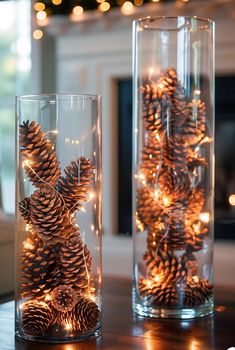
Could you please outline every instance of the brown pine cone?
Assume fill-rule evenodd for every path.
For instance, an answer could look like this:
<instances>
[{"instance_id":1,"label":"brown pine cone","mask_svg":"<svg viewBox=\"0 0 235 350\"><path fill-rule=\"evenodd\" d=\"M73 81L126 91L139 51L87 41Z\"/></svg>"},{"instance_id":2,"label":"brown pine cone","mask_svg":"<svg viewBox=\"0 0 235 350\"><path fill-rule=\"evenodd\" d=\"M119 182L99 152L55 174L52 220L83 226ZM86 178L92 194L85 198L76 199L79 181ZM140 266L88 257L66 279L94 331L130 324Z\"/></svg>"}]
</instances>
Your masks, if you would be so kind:
<instances>
[{"instance_id":1,"label":"brown pine cone","mask_svg":"<svg viewBox=\"0 0 235 350\"><path fill-rule=\"evenodd\" d=\"M187 227L187 228L190 233L192 237L192 241L187 250L188 253L198 251L202 249L205 238L207 236L208 230L200 221L196 221L191 225L193 226Z\"/></svg>"},{"instance_id":2,"label":"brown pine cone","mask_svg":"<svg viewBox=\"0 0 235 350\"><path fill-rule=\"evenodd\" d=\"M84 294L88 293L93 294L95 289L94 288L93 276L91 272L91 265L92 261L89 250L85 244L84 246L82 240L79 235L76 228L69 240L65 241L61 246L60 253L61 266L62 274L62 280L64 284L71 287L75 290L77 294Z\"/></svg>"},{"instance_id":3,"label":"brown pine cone","mask_svg":"<svg viewBox=\"0 0 235 350\"><path fill-rule=\"evenodd\" d=\"M143 95L142 114L144 122L144 127L146 131L155 132L162 132L164 128L166 128L168 121L167 117L167 113L170 109L170 101L166 94L163 93L161 98L146 100L146 99ZM172 120L170 120L170 125L172 124ZM153 94L154 96L154 91Z\"/></svg>"},{"instance_id":4,"label":"brown pine cone","mask_svg":"<svg viewBox=\"0 0 235 350\"><path fill-rule=\"evenodd\" d=\"M207 163L206 158L202 156L193 150L189 150L187 158L188 160L188 168L190 173L194 174L194 170L195 171L197 172L197 168L199 167L203 167L203 168L207 167L208 164Z\"/></svg>"},{"instance_id":5,"label":"brown pine cone","mask_svg":"<svg viewBox=\"0 0 235 350\"><path fill-rule=\"evenodd\" d=\"M188 271L189 266L187 257L185 255L178 257L173 253L169 251L165 252L160 248L156 255L153 259L152 255L146 252L144 256L144 260L146 261L146 265L148 276L150 276L150 280L152 280L157 283L162 284L168 285L170 283L180 283L185 281L187 277Z\"/></svg>"},{"instance_id":6,"label":"brown pine cone","mask_svg":"<svg viewBox=\"0 0 235 350\"><path fill-rule=\"evenodd\" d=\"M169 136L169 138L166 134L163 141L163 158L164 162L168 167L173 168L180 168L184 171L187 170L189 149L186 145L182 138L182 134L176 133L174 134Z\"/></svg>"},{"instance_id":7,"label":"brown pine cone","mask_svg":"<svg viewBox=\"0 0 235 350\"><path fill-rule=\"evenodd\" d=\"M187 104L187 100L185 94L184 88L182 86L178 85L176 88L174 95L173 95L171 112L172 114L171 118L173 119L173 123L174 127L179 129L179 131L181 131L181 127L184 125L187 120L189 116L189 108Z\"/></svg>"},{"instance_id":8,"label":"brown pine cone","mask_svg":"<svg viewBox=\"0 0 235 350\"><path fill-rule=\"evenodd\" d=\"M64 199L66 206L71 213L75 211L80 209L82 202L87 202L87 194L91 187L92 182L94 178L94 167L90 159L82 157L76 161L71 162L71 165L67 167L64 171L65 175L60 177L56 189L60 192Z\"/></svg>"},{"instance_id":9,"label":"brown pine cone","mask_svg":"<svg viewBox=\"0 0 235 350\"><path fill-rule=\"evenodd\" d=\"M187 260L188 272L188 277L191 276L191 277L193 276L197 276L198 274L198 263L195 257L191 252L190 254L187 250L185 255L186 255Z\"/></svg>"},{"instance_id":10,"label":"brown pine cone","mask_svg":"<svg viewBox=\"0 0 235 350\"><path fill-rule=\"evenodd\" d=\"M41 126L34 121L31 122L27 121L21 125L19 130L20 136L20 152L23 160L28 162L23 163L26 172L31 182L37 187L42 185L43 181L50 184L51 186L55 186L60 176L59 164L57 160L56 155L53 144L46 138L45 132L41 130Z\"/></svg>"},{"instance_id":11,"label":"brown pine cone","mask_svg":"<svg viewBox=\"0 0 235 350\"><path fill-rule=\"evenodd\" d=\"M163 216L161 216L155 223L148 226L147 241L147 249L149 254L154 258L156 253L156 251L158 248L163 246L164 242L162 241L161 241L166 231L166 227L167 223L166 224L166 219L165 217L165 221Z\"/></svg>"},{"instance_id":12,"label":"brown pine cone","mask_svg":"<svg viewBox=\"0 0 235 350\"><path fill-rule=\"evenodd\" d=\"M176 70L173 68L171 67L167 69L166 72L162 73L158 81L158 86L160 85L161 90L169 96L172 97L174 96L178 83Z\"/></svg>"},{"instance_id":13,"label":"brown pine cone","mask_svg":"<svg viewBox=\"0 0 235 350\"><path fill-rule=\"evenodd\" d=\"M185 220L191 225L200 218L199 217L199 216L203 209L205 202L205 191L201 188L196 188L192 193L189 199L188 204L185 215Z\"/></svg>"},{"instance_id":14,"label":"brown pine cone","mask_svg":"<svg viewBox=\"0 0 235 350\"><path fill-rule=\"evenodd\" d=\"M44 302L35 300L31 300L23 304L22 313L22 319L21 319L23 331L27 334L32 335L43 335L48 328L52 320L53 316L52 311L48 305Z\"/></svg>"},{"instance_id":15,"label":"brown pine cone","mask_svg":"<svg viewBox=\"0 0 235 350\"><path fill-rule=\"evenodd\" d=\"M43 186L38 190L30 197L31 219L33 227L39 238L40 238L45 242L51 243L55 243L62 242L70 236L69 219L68 212L66 208L62 198L56 191L51 188L47 186Z\"/></svg>"},{"instance_id":16,"label":"brown pine cone","mask_svg":"<svg viewBox=\"0 0 235 350\"><path fill-rule=\"evenodd\" d=\"M148 187L144 187L142 188L138 188L137 191L137 211L139 220L145 225L148 225L154 223L158 218L161 215L162 209L159 205L157 200L154 196L153 191L147 188Z\"/></svg>"},{"instance_id":17,"label":"brown pine cone","mask_svg":"<svg viewBox=\"0 0 235 350\"><path fill-rule=\"evenodd\" d=\"M188 104L189 114L188 118L187 120L183 127L182 138L184 143L188 146L192 146L196 145L204 138L206 130L206 112L205 103L200 100L196 101L197 100L191 100L193 101Z\"/></svg>"},{"instance_id":18,"label":"brown pine cone","mask_svg":"<svg viewBox=\"0 0 235 350\"><path fill-rule=\"evenodd\" d=\"M58 311L64 313L72 310L77 302L77 296L75 291L69 286L64 285L60 285L53 290L51 294L51 303L54 308Z\"/></svg>"},{"instance_id":19,"label":"brown pine cone","mask_svg":"<svg viewBox=\"0 0 235 350\"><path fill-rule=\"evenodd\" d=\"M148 183L149 184L155 184L157 175L158 173L158 168L160 167L161 161L161 147L160 143L156 138L155 134L151 133L146 140L143 148L142 155L142 162L140 166L140 170L138 178L140 183L141 182L144 184Z\"/></svg>"},{"instance_id":20,"label":"brown pine cone","mask_svg":"<svg viewBox=\"0 0 235 350\"><path fill-rule=\"evenodd\" d=\"M187 284L184 291L184 304L189 307L199 306L202 305L208 301L210 301L211 296L212 298L213 287L208 280L202 280L197 277L198 276L192 276L194 277L189 277L187 281Z\"/></svg>"},{"instance_id":21,"label":"brown pine cone","mask_svg":"<svg viewBox=\"0 0 235 350\"><path fill-rule=\"evenodd\" d=\"M51 247L47 247L37 236L35 233L31 233L31 234L24 243L24 246L22 254L22 264L21 268L22 272L21 297L33 297L42 298L48 293L50 293L53 288L58 285L60 278L60 270L59 268L56 254Z\"/></svg>"},{"instance_id":22,"label":"brown pine cone","mask_svg":"<svg viewBox=\"0 0 235 350\"><path fill-rule=\"evenodd\" d=\"M155 133L156 132L152 132L150 133L146 133L146 138L144 142L144 145L142 153L142 160L143 164L148 162L153 163L153 166L156 170L157 165L160 164L161 158L161 134Z\"/></svg>"},{"instance_id":23,"label":"brown pine cone","mask_svg":"<svg viewBox=\"0 0 235 350\"><path fill-rule=\"evenodd\" d=\"M81 297L78 301L73 310L71 311L70 316L68 319L71 325L73 330L84 332L92 329L96 326L99 320L99 310L97 304L91 300L90 299Z\"/></svg>"},{"instance_id":24,"label":"brown pine cone","mask_svg":"<svg viewBox=\"0 0 235 350\"><path fill-rule=\"evenodd\" d=\"M157 282L146 280L142 278L140 278L138 284L138 290L141 297L147 300L150 305L173 306L177 305L177 297L178 299L177 290L175 284L160 284Z\"/></svg>"},{"instance_id":25,"label":"brown pine cone","mask_svg":"<svg viewBox=\"0 0 235 350\"><path fill-rule=\"evenodd\" d=\"M194 238L193 238L191 230L188 230L188 227L185 226L185 218L179 215L178 219L176 215L170 219L169 230L167 235L164 239L164 243L171 249L184 249L190 244L192 244ZM176 211L175 214L177 213Z\"/></svg>"},{"instance_id":26,"label":"brown pine cone","mask_svg":"<svg viewBox=\"0 0 235 350\"><path fill-rule=\"evenodd\" d=\"M161 97L160 92L156 83L151 80L146 80L140 88L140 93L142 97L144 103L150 103L160 98Z\"/></svg>"},{"instance_id":27,"label":"brown pine cone","mask_svg":"<svg viewBox=\"0 0 235 350\"><path fill-rule=\"evenodd\" d=\"M159 188L166 196L170 196L172 199L180 201L184 200L188 200L191 195L192 191L191 190L191 182L188 173L186 172L180 171L182 170L163 166L159 171L157 180Z\"/></svg>"},{"instance_id":28,"label":"brown pine cone","mask_svg":"<svg viewBox=\"0 0 235 350\"><path fill-rule=\"evenodd\" d=\"M21 215L26 223L29 224L30 222L30 199L26 197L27 198L25 198L18 204L20 213L21 213Z\"/></svg>"},{"instance_id":29,"label":"brown pine cone","mask_svg":"<svg viewBox=\"0 0 235 350\"><path fill-rule=\"evenodd\" d=\"M159 244L167 246L169 250L176 249L181 250L186 248L190 245L194 243L194 234L190 227L185 226L185 219L184 214L181 210L177 210L171 211L170 209L170 216L162 218L164 221L164 227L161 223L159 228L159 222L157 221L149 227L148 242L148 246L154 247L156 241L156 248Z\"/></svg>"}]
</instances>

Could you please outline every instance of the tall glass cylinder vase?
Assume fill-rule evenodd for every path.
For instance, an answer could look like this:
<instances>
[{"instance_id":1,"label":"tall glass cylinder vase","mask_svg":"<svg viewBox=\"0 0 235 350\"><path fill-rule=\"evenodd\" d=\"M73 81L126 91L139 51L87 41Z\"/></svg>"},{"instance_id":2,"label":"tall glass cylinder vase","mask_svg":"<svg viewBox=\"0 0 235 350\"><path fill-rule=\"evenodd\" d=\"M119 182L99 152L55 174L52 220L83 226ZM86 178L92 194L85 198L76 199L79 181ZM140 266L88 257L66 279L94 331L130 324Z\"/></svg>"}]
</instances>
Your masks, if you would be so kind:
<instances>
[{"instance_id":1,"label":"tall glass cylinder vase","mask_svg":"<svg viewBox=\"0 0 235 350\"><path fill-rule=\"evenodd\" d=\"M100 97L91 95L36 95L17 97L16 122L17 165L16 182L16 336L33 341L54 342L64 342L80 340L100 334L101 322L101 167L101 140Z\"/></svg>"},{"instance_id":2,"label":"tall glass cylinder vase","mask_svg":"<svg viewBox=\"0 0 235 350\"><path fill-rule=\"evenodd\" d=\"M196 18L177 17L173 18L162 17L152 18L148 17L134 22L133 31L134 116L133 223L134 249L134 272L133 305L134 312L142 316L157 317L190 318L207 315L213 313L213 209L214 175L214 27L213 21Z\"/></svg>"}]
</instances>

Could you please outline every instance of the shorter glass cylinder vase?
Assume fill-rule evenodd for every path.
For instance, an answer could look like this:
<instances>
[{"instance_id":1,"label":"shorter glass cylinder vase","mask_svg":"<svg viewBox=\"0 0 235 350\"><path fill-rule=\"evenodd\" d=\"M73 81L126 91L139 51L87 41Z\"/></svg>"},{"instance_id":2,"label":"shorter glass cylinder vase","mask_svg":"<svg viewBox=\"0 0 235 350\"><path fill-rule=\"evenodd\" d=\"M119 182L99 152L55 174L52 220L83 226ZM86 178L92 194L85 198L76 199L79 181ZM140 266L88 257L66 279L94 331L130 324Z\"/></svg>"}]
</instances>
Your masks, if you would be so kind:
<instances>
[{"instance_id":1,"label":"shorter glass cylinder vase","mask_svg":"<svg viewBox=\"0 0 235 350\"><path fill-rule=\"evenodd\" d=\"M16 120L17 169L16 177L16 336L28 340L47 342L65 342L82 340L100 334L101 324L101 176L101 138L100 97L91 95L33 95L17 97Z\"/></svg>"},{"instance_id":2,"label":"shorter glass cylinder vase","mask_svg":"<svg viewBox=\"0 0 235 350\"><path fill-rule=\"evenodd\" d=\"M133 305L134 312L142 316L155 317L191 318L211 314L213 310L213 238L214 134L214 23L210 20L182 17L160 17L152 18L148 17L134 22L134 49L133 53L134 75L134 185L133 235L134 239L134 272Z\"/></svg>"}]
</instances>

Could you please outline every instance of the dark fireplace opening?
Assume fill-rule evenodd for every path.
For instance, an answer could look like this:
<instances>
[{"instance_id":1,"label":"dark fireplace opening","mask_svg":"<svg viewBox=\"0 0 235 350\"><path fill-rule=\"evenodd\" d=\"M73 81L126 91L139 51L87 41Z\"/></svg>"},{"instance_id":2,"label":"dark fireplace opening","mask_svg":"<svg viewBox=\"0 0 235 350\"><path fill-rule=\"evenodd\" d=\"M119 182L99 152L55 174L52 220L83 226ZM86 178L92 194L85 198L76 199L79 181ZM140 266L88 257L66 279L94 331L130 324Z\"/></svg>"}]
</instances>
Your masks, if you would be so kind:
<instances>
[{"instance_id":1,"label":"dark fireplace opening","mask_svg":"<svg viewBox=\"0 0 235 350\"><path fill-rule=\"evenodd\" d=\"M215 238L220 239L231 239L235 240L235 157L234 153L235 147L235 76L217 76L215 80L215 177ZM118 153L119 168L118 179L118 232L121 234L127 234L131 235L132 229L132 134L132 80L130 79L120 79L117 81L118 91L117 100L118 98Z\"/></svg>"},{"instance_id":2,"label":"dark fireplace opening","mask_svg":"<svg viewBox=\"0 0 235 350\"><path fill-rule=\"evenodd\" d=\"M121 79L117 81L118 89L118 161L119 163L118 170L118 232L124 234L132 234L132 79Z\"/></svg>"}]
</instances>

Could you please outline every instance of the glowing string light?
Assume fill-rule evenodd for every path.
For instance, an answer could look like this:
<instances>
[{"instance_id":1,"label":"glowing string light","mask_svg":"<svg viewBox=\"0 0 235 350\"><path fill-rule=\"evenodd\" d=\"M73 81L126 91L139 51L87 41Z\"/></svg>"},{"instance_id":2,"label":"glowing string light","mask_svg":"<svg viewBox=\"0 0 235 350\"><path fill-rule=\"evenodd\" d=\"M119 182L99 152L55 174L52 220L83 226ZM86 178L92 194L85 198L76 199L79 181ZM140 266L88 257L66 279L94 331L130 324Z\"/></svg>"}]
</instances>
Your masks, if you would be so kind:
<instances>
[{"instance_id":1,"label":"glowing string light","mask_svg":"<svg viewBox=\"0 0 235 350\"><path fill-rule=\"evenodd\" d=\"M209 223L210 219L210 215L209 212L202 212L201 214L200 212L199 218L202 222L207 223Z\"/></svg>"},{"instance_id":2,"label":"glowing string light","mask_svg":"<svg viewBox=\"0 0 235 350\"><path fill-rule=\"evenodd\" d=\"M67 322L64 328L69 331L70 330L72 329L72 324L68 322L68 324Z\"/></svg>"},{"instance_id":3,"label":"glowing string light","mask_svg":"<svg viewBox=\"0 0 235 350\"><path fill-rule=\"evenodd\" d=\"M134 7L133 3L129 1L125 1L121 7L121 11L124 15L128 15L132 13L133 13Z\"/></svg>"},{"instance_id":4,"label":"glowing string light","mask_svg":"<svg viewBox=\"0 0 235 350\"><path fill-rule=\"evenodd\" d=\"M31 162L31 164L33 163L26 159L22 163L24 167L26 166L30 168L30 169L40 181L50 187L61 199L62 200L63 206L68 212L70 223L73 224L74 217L75 216L70 214L70 213L72 209L71 207L70 211L67 207L63 197L56 189L47 182L42 179L35 171L30 165ZM91 292L90 283L90 276L87 265L85 253L85 243L84 245L85 239L85 232L83 231L82 239L83 241L83 250L82 248L83 259L85 267L87 278L88 288L88 292L90 296L92 296ZM79 228L77 226L76 228L78 233L80 234ZM94 225L91 225L91 229L93 228L94 231ZM75 204L73 207L79 203L79 201L75 203Z\"/></svg>"},{"instance_id":5,"label":"glowing string light","mask_svg":"<svg viewBox=\"0 0 235 350\"><path fill-rule=\"evenodd\" d=\"M37 20L42 21L46 19L47 15L48 14L44 11L40 11L36 14Z\"/></svg>"},{"instance_id":6,"label":"glowing string light","mask_svg":"<svg viewBox=\"0 0 235 350\"><path fill-rule=\"evenodd\" d=\"M45 8L45 4L41 2L36 2L33 7L34 7L34 10L37 11L43 11Z\"/></svg>"}]
</instances>

